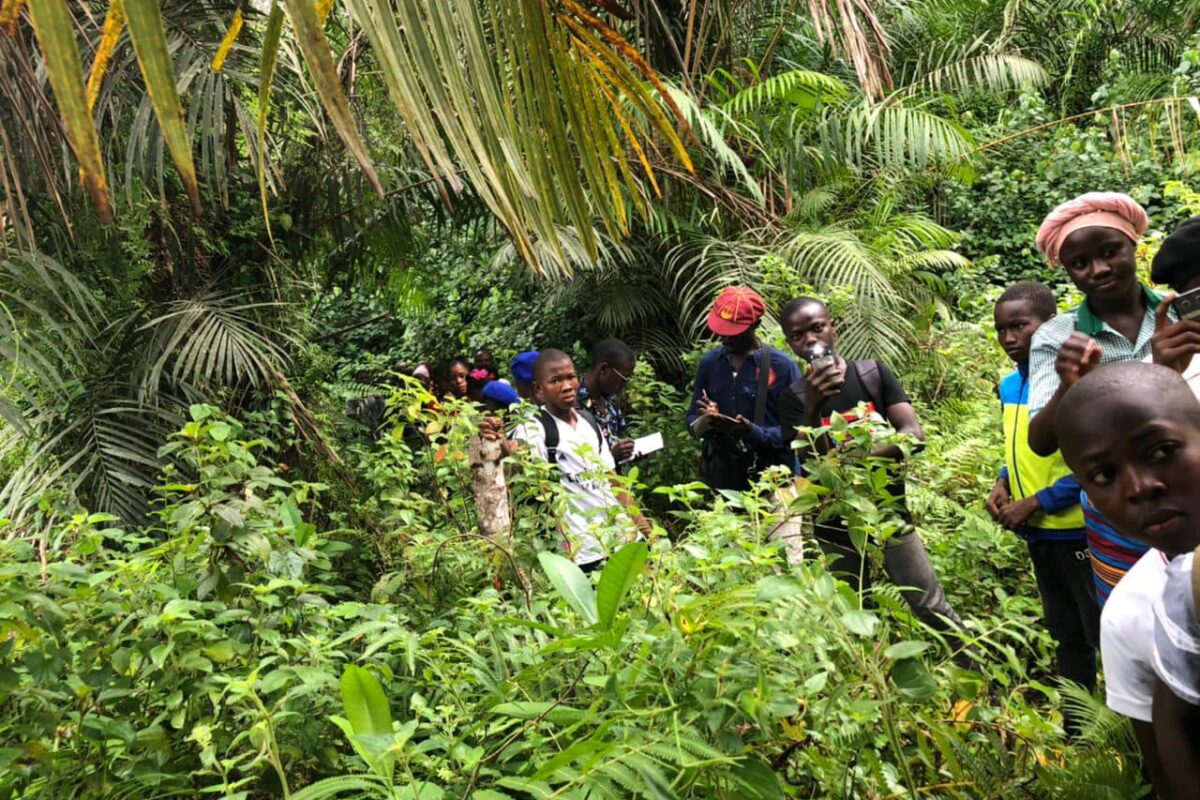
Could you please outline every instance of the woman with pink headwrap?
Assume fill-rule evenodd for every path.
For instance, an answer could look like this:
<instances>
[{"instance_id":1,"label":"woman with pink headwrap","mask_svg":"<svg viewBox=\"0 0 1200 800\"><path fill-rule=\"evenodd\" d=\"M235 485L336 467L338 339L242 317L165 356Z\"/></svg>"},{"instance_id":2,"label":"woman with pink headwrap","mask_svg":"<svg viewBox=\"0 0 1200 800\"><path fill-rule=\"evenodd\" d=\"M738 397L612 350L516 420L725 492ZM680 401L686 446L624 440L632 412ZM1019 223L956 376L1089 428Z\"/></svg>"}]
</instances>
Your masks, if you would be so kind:
<instances>
[{"instance_id":1,"label":"woman with pink headwrap","mask_svg":"<svg viewBox=\"0 0 1200 800\"><path fill-rule=\"evenodd\" d=\"M1048 214L1037 233L1036 244L1053 266L1062 266L1085 299L1076 309L1059 315L1042 325L1034 335L1030 356L1029 445L1039 455L1051 455L1058 447L1053 428L1054 416L1063 393L1081 377L1098 366L1112 362L1144 360L1153 354L1154 361L1182 370L1190 359L1191 348L1178 346L1180 337L1186 338L1200 329L1195 323L1173 324L1175 317L1163 297L1138 281L1135 253L1138 241L1149 225L1146 211L1129 195L1112 192L1090 192L1063 203Z\"/></svg>"}]
</instances>

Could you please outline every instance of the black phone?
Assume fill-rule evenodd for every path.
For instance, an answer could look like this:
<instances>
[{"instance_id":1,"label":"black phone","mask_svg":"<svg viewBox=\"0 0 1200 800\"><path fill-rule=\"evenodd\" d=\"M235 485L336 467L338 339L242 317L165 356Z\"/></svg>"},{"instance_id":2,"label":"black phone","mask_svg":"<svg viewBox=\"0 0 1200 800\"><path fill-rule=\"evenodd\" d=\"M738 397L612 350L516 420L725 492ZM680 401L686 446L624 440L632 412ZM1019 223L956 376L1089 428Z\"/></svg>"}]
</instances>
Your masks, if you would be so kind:
<instances>
[{"instance_id":1,"label":"black phone","mask_svg":"<svg viewBox=\"0 0 1200 800\"><path fill-rule=\"evenodd\" d=\"M1178 295L1172 303L1171 307L1177 314L1180 320L1189 320L1200 319L1200 288L1196 288Z\"/></svg>"}]
</instances>

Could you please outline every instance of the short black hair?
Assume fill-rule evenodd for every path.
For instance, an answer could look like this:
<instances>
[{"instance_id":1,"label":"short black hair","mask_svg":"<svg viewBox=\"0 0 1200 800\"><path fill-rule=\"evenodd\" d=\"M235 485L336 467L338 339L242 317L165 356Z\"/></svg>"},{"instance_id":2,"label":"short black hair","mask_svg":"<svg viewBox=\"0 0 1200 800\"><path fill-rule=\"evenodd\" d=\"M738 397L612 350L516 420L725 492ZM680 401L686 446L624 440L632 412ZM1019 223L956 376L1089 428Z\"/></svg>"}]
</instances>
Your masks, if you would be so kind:
<instances>
[{"instance_id":1,"label":"short black hair","mask_svg":"<svg viewBox=\"0 0 1200 800\"><path fill-rule=\"evenodd\" d=\"M532 371L534 381L540 383L543 373L551 367L564 361L573 362L570 356L564 351L557 349L549 348L541 351L534 363Z\"/></svg>"},{"instance_id":2,"label":"short black hair","mask_svg":"<svg viewBox=\"0 0 1200 800\"><path fill-rule=\"evenodd\" d=\"M633 366L636 362L636 355L631 347L622 340L614 338L607 338L595 344L590 353L591 367L597 367L602 364L608 364L615 367L626 366Z\"/></svg>"},{"instance_id":3,"label":"short black hair","mask_svg":"<svg viewBox=\"0 0 1200 800\"><path fill-rule=\"evenodd\" d=\"M1113 394L1147 397L1146 402L1161 411L1163 415L1181 415L1200 430L1200 403L1187 383L1179 373L1168 367L1146 362L1136 361L1117 363L1102 367L1087 374L1066 391L1055 413L1054 429L1064 456L1070 448L1071 434L1082 428L1087 430L1104 421L1089 419L1083 411L1088 404Z\"/></svg>"},{"instance_id":4,"label":"short black hair","mask_svg":"<svg viewBox=\"0 0 1200 800\"><path fill-rule=\"evenodd\" d=\"M996 305L1007 302L1018 301L1026 302L1037 316L1044 321L1049 319L1057 314L1057 302L1053 293L1047 285L1034 281L1022 281L1013 284L1006 289L997 300Z\"/></svg>"},{"instance_id":5,"label":"short black hair","mask_svg":"<svg viewBox=\"0 0 1200 800\"><path fill-rule=\"evenodd\" d=\"M1156 283L1168 285L1177 292L1181 292L1200 275L1200 215L1187 220L1166 237L1151 264L1150 278Z\"/></svg>"},{"instance_id":6,"label":"short black hair","mask_svg":"<svg viewBox=\"0 0 1200 800\"><path fill-rule=\"evenodd\" d=\"M781 322L806 307L813 305L817 306L828 311L828 307L823 301L811 296L801 296L791 300L782 307L779 313L779 321Z\"/></svg>"}]
</instances>

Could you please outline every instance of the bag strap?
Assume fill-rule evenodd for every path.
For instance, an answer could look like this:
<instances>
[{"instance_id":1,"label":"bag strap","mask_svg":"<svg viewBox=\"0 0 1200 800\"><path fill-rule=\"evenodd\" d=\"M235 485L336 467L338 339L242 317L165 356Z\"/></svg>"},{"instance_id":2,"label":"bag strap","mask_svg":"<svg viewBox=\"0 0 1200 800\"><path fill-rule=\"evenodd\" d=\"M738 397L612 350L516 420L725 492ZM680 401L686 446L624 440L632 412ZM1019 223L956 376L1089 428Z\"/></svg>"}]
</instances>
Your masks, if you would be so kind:
<instances>
[{"instance_id":1,"label":"bag strap","mask_svg":"<svg viewBox=\"0 0 1200 800\"><path fill-rule=\"evenodd\" d=\"M761 427L765 421L769 380L771 368L771 349L768 344L763 344L759 350L758 379L756 397L756 403L754 415L754 424Z\"/></svg>"},{"instance_id":2,"label":"bag strap","mask_svg":"<svg viewBox=\"0 0 1200 800\"><path fill-rule=\"evenodd\" d=\"M586 421L587 421L597 436L598 442L597 454L603 449L604 443L604 437L598 421L593 413L585 409L576 409L576 413Z\"/></svg>"},{"instance_id":3,"label":"bag strap","mask_svg":"<svg viewBox=\"0 0 1200 800\"><path fill-rule=\"evenodd\" d=\"M560 440L560 436L558 428L553 416L548 410L542 407L539 411L539 420L544 432L544 437L547 453L547 461L552 464L557 464L557 453Z\"/></svg>"},{"instance_id":4,"label":"bag strap","mask_svg":"<svg viewBox=\"0 0 1200 800\"><path fill-rule=\"evenodd\" d=\"M547 453L547 461L553 464L558 464L558 448L560 441L560 434L554 417L547 409L541 408L539 412L539 421L543 428ZM599 424L594 415L584 409L576 408L575 413L587 422L596 434L598 442L598 454L603 448L604 440Z\"/></svg>"},{"instance_id":5,"label":"bag strap","mask_svg":"<svg viewBox=\"0 0 1200 800\"><path fill-rule=\"evenodd\" d=\"M882 379L878 361L871 360L853 361L857 374L868 396L878 413L886 419L887 415L883 400Z\"/></svg>"}]
</instances>

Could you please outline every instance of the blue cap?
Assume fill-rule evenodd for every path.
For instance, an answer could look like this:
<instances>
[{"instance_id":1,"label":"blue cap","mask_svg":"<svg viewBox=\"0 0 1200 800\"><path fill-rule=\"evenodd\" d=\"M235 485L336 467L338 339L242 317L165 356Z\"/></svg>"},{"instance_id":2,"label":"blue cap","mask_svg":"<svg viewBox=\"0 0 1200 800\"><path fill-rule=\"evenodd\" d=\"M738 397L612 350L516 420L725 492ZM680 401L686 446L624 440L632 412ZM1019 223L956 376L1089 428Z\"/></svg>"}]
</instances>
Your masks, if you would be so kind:
<instances>
[{"instance_id":1,"label":"blue cap","mask_svg":"<svg viewBox=\"0 0 1200 800\"><path fill-rule=\"evenodd\" d=\"M507 383L499 380L494 380L487 383L482 390L482 396L486 399L506 407L518 404L520 399L515 389Z\"/></svg>"},{"instance_id":2,"label":"blue cap","mask_svg":"<svg viewBox=\"0 0 1200 800\"><path fill-rule=\"evenodd\" d=\"M511 363L510 369L513 379L526 385L532 385L533 379L533 369L534 363L538 357L539 351L528 351L522 353L515 357Z\"/></svg>"}]
</instances>

